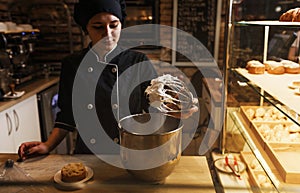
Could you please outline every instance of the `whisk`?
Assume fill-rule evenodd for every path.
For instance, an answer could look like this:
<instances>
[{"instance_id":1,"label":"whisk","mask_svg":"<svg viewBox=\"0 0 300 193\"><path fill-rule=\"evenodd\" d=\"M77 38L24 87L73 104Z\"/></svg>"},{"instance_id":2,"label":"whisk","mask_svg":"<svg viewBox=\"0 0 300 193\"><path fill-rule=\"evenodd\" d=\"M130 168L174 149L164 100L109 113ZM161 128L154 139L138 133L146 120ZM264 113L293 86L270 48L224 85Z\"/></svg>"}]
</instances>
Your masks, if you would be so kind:
<instances>
[{"instance_id":1,"label":"whisk","mask_svg":"<svg viewBox=\"0 0 300 193\"><path fill-rule=\"evenodd\" d=\"M189 90L184 82L176 77L169 74L165 74L151 81L151 85L146 88L145 92L149 100L151 106L155 107L160 111L165 113L170 112L181 112L190 109L194 105L198 103L198 101Z\"/></svg>"}]
</instances>

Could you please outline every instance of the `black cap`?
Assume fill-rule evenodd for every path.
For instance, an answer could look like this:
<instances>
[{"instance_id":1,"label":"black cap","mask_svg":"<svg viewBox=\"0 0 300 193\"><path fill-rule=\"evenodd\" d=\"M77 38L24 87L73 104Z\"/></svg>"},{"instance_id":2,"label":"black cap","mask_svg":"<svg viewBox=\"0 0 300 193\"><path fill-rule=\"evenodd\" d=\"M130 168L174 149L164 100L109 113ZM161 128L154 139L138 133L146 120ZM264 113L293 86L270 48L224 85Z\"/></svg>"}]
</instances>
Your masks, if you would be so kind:
<instances>
[{"instance_id":1,"label":"black cap","mask_svg":"<svg viewBox=\"0 0 300 193\"><path fill-rule=\"evenodd\" d=\"M126 13L125 8L126 10L126 5L125 0L79 0L79 3L75 4L74 9L74 18L75 22L81 26L83 30L85 30L89 20L95 15L102 12L107 12L112 14L119 18L119 19L122 24L122 26L124 26L125 16L126 18Z\"/></svg>"}]
</instances>

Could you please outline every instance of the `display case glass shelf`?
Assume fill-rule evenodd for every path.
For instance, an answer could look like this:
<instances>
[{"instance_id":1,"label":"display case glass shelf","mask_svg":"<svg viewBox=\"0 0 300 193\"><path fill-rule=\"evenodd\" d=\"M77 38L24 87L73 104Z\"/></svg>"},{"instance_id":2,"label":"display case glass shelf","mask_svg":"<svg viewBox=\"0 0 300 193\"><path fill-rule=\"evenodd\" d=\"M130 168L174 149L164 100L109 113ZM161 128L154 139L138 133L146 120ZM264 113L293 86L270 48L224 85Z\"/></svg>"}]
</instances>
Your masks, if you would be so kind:
<instances>
[{"instance_id":1,"label":"display case glass shelf","mask_svg":"<svg viewBox=\"0 0 300 193\"><path fill-rule=\"evenodd\" d=\"M297 115L299 115L300 113L300 96L299 89L293 87L293 81L297 80L297 78L300 82L300 73L299 75L291 74L287 74L277 75L265 73L266 74L260 75L250 74L246 69L240 68L236 68L238 69L233 69L242 76L246 78L249 82L248 84L253 84L257 86L271 95L278 101L280 101L284 106L288 107L290 111L293 111L293 113L289 114L289 119L294 122L300 126L300 122Z\"/></svg>"},{"instance_id":2,"label":"display case glass shelf","mask_svg":"<svg viewBox=\"0 0 300 193\"><path fill-rule=\"evenodd\" d=\"M300 22L286 22L275 20L261 20L259 21L241 21L235 22L235 25L253 25L270 26L299 26L300 28Z\"/></svg>"},{"instance_id":3,"label":"display case glass shelf","mask_svg":"<svg viewBox=\"0 0 300 193\"><path fill-rule=\"evenodd\" d=\"M225 142L226 152L240 153L242 160L246 163L251 189L254 192L299 192L300 188L300 103L300 89L297 85L300 80L300 72L291 74L286 72L279 74L274 74L270 73L266 70L259 74L255 74L248 71L248 62L252 60L258 61L267 68L266 62L271 60L281 65L281 61L288 60L289 48L294 45L300 30L300 22L283 22L276 20L239 21L235 17L234 13L230 12L234 15L229 15L226 56L225 89L226 97L234 98L235 103L226 103L227 114L225 118L226 122ZM242 136L244 143L236 144L237 148L229 147L228 144L237 143L237 138ZM274 41L276 44L277 37L283 42L274 46Z\"/></svg>"}]
</instances>

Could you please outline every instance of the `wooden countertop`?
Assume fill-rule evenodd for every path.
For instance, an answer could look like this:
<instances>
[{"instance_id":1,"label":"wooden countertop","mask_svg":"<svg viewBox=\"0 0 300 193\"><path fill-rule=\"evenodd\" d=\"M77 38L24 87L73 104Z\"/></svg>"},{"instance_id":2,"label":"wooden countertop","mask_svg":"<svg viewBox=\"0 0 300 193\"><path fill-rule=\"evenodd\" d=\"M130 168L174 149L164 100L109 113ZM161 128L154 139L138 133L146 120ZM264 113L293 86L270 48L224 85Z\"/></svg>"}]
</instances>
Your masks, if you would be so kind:
<instances>
[{"instance_id":1,"label":"wooden countertop","mask_svg":"<svg viewBox=\"0 0 300 193\"><path fill-rule=\"evenodd\" d=\"M94 155L64 155L50 154L52 155L38 157L26 160L23 162L16 162L12 171L17 169L21 171L19 177L23 175L29 179L15 184L13 179L10 179L5 186L1 186L1 192L3 188L11 188L9 190L13 189L17 191L21 188L29 192L63 192L53 180L53 176L66 164L72 162L82 162L94 171L94 177L81 189L75 191L77 192L114 192L112 193L120 192L124 193L126 192L135 193L145 192L166 193L185 192L190 193L194 192L201 193L201 192L210 193L216 192L214 186L209 169L207 161L205 156L182 156L180 161L171 175L166 180L164 184L157 185L153 185L142 182L135 179L125 170L110 165L102 161ZM17 155L13 154L0 154L0 163L2 168L4 163L8 158L15 160L17 159ZM1 185L3 184L0 179Z\"/></svg>"},{"instance_id":2,"label":"wooden countertop","mask_svg":"<svg viewBox=\"0 0 300 193\"><path fill-rule=\"evenodd\" d=\"M0 101L0 112L5 110L18 103L40 92L47 88L52 87L50 86L54 85L59 82L59 77L57 76L51 76L48 78L39 78L24 84L20 86L16 87L16 91L25 91L25 94L19 98L15 99L5 99L4 101Z\"/></svg>"}]
</instances>

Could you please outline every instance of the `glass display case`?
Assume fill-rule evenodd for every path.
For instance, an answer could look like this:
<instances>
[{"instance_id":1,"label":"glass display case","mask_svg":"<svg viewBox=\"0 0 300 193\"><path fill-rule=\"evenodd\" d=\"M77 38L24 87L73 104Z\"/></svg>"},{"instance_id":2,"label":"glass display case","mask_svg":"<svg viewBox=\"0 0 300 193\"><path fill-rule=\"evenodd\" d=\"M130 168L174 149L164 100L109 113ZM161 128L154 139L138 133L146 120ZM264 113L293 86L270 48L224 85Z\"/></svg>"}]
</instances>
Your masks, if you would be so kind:
<instances>
[{"instance_id":1,"label":"glass display case","mask_svg":"<svg viewBox=\"0 0 300 193\"><path fill-rule=\"evenodd\" d=\"M233 11L234 7L234 2L230 1L227 27L226 68L225 74L226 96L236 99L232 102L226 101L226 123L224 139L226 152L237 153L246 166L247 179L252 192L300 192L300 186L300 85L300 67L297 61L292 61L289 54L290 48L297 43L298 32L300 29L300 22L281 22L277 20L242 21L236 19ZM299 67L299 70L289 71L291 66ZM264 69L261 71L256 71L260 67ZM282 70L273 70L278 67ZM298 58L297 52L294 58Z\"/></svg>"}]
</instances>

